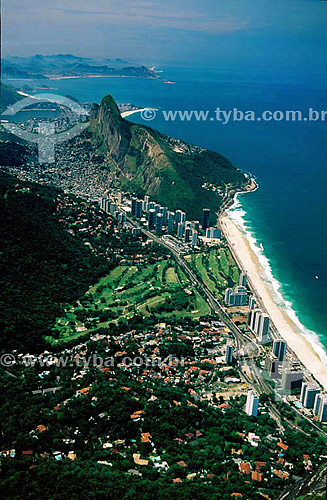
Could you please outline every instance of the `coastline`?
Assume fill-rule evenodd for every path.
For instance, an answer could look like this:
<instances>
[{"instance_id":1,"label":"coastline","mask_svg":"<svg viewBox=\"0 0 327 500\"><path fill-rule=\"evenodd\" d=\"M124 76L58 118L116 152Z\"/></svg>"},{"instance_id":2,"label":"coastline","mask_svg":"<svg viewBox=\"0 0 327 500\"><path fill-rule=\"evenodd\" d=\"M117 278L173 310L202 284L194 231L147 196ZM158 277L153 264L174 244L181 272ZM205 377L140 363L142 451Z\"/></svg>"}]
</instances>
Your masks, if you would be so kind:
<instances>
[{"instance_id":1,"label":"coastline","mask_svg":"<svg viewBox=\"0 0 327 500\"><path fill-rule=\"evenodd\" d=\"M45 75L45 78L6 78L6 80L11 81L45 81L60 80L77 79L88 78L86 79L99 78L137 78L162 81L166 83L176 83L164 79L158 76L148 76L126 75L90 75L84 74L86 75L71 75L67 76L55 75Z\"/></svg>"},{"instance_id":2,"label":"coastline","mask_svg":"<svg viewBox=\"0 0 327 500\"><path fill-rule=\"evenodd\" d=\"M294 314L294 318L291 317L287 308L287 304L278 290L274 286L273 280L261 262L259 256L255 250L253 242L255 238L249 238L249 234L243 226L234 221L230 213L228 212L237 201L238 191L219 217L219 223L234 256L241 269L248 274L250 288L251 288L257 298L261 308L266 311L269 315L274 328L284 340L286 340L290 349L305 367L326 390L327 388L327 367L324 362L327 358L326 353L320 343L317 342L313 345L312 339L308 338L305 333L305 329ZM255 182L255 187L242 192L242 193L251 192L258 188ZM311 335L315 335L313 331Z\"/></svg>"},{"instance_id":3,"label":"coastline","mask_svg":"<svg viewBox=\"0 0 327 500\"><path fill-rule=\"evenodd\" d=\"M154 108L139 108L141 109L137 109L121 112L121 117L124 118L125 118L132 115L136 113L141 113L147 111L158 111Z\"/></svg>"},{"instance_id":4,"label":"coastline","mask_svg":"<svg viewBox=\"0 0 327 500\"><path fill-rule=\"evenodd\" d=\"M158 75L154 76L128 75L71 75L67 76L53 75L46 75L46 77L41 79L37 78L6 78L7 81L27 81L31 82L36 81L50 81L82 79L103 78L129 78L150 80L157 81L162 83L171 85L175 85L177 83L174 81L168 80Z\"/></svg>"}]
</instances>

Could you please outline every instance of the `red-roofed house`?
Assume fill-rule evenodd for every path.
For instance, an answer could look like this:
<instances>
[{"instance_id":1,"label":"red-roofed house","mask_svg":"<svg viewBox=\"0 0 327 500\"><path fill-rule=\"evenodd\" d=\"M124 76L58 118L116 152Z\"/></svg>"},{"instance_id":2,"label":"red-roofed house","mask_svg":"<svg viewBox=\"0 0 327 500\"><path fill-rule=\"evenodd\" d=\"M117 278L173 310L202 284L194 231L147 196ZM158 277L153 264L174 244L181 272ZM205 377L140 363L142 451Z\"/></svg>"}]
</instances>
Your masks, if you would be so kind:
<instances>
[{"instance_id":1,"label":"red-roofed house","mask_svg":"<svg viewBox=\"0 0 327 500\"><path fill-rule=\"evenodd\" d=\"M90 391L91 387L86 387L81 389L80 389L75 392L78 394L86 394Z\"/></svg>"},{"instance_id":2,"label":"red-roofed house","mask_svg":"<svg viewBox=\"0 0 327 500\"><path fill-rule=\"evenodd\" d=\"M148 432L144 433L142 433L141 436L141 440L143 443L150 442L151 434Z\"/></svg>"},{"instance_id":3,"label":"red-roofed house","mask_svg":"<svg viewBox=\"0 0 327 500\"><path fill-rule=\"evenodd\" d=\"M251 467L250 463L246 462L241 462L239 465L239 469L241 474L251 474Z\"/></svg>"},{"instance_id":4,"label":"red-roofed house","mask_svg":"<svg viewBox=\"0 0 327 500\"><path fill-rule=\"evenodd\" d=\"M288 472L284 472L280 470L274 469L273 472L273 474L282 479L287 480L289 478L289 474Z\"/></svg>"},{"instance_id":5,"label":"red-roofed house","mask_svg":"<svg viewBox=\"0 0 327 500\"><path fill-rule=\"evenodd\" d=\"M280 442L277 443L277 446L281 448L282 450L286 451L289 447L289 446L280 441Z\"/></svg>"},{"instance_id":6,"label":"red-roofed house","mask_svg":"<svg viewBox=\"0 0 327 500\"><path fill-rule=\"evenodd\" d=\"M47 428L43 425L41 424L37 426L37 432L40 433L41 433L47 430Z\"/></svg>"}]
</instances>

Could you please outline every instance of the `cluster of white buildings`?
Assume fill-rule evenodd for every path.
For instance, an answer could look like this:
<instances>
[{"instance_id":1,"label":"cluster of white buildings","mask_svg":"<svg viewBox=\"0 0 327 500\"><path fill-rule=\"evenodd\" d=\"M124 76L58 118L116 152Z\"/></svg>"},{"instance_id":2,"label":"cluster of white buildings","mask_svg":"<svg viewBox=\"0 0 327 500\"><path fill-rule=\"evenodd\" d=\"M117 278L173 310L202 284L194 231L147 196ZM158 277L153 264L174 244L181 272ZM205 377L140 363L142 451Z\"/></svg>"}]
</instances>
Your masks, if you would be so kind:
<instances>
[{"instance_id":1,"label":"cluster of white buildings","mask_svg":"<svg viewBox=\"0 0 327 500\"><path fill-rule=\"evenodd\" d=\"M321 388L316 382L312 381L307 381L302 383L300 398L301 403L303 407L308 409L312 409L314 415L317 416L320 422L327 422L327 395L321 393Z\"/></svg>"},{"instance_id":2,"label":"cluster of white buildings","mask_svg":"<svg viewBox=\"0 0 327 500\"><path fill-rule=\"evenodd\" d=\"M126 215L118 210L117 203L116 203L109 199L102 196L99 200L99 205L101 209L115 217L120 223L124 224L126 221Z\"/></svg>"},{"instance_id":3,"label":"cluster of white buildings","mask_svg":"<svg viewBox=\"0 0 327 500\"><path fill-rule=\"evenodd\" d=\"M217 240L221 239L222 231L216 227L209 227L210 215L210 209L203 209L202 224L198 221L186 221L186 213L181 210L171 211L167 207L150 200L150 197L146 195L143 199L134 196L130 198L121 192L115 193L115 201L105 198L100 198L99 204L102 209L116 217L120 221L121 216L127 217L118 210L118 207L124 205L124 212L130 212L133 217L144 220L147 224L148 229L155 232L159 236L166 234L174 235L185 243L195 247L198 245L201 231L205 236L200 237L204 240Z\"/></svg>"}]
</instances>

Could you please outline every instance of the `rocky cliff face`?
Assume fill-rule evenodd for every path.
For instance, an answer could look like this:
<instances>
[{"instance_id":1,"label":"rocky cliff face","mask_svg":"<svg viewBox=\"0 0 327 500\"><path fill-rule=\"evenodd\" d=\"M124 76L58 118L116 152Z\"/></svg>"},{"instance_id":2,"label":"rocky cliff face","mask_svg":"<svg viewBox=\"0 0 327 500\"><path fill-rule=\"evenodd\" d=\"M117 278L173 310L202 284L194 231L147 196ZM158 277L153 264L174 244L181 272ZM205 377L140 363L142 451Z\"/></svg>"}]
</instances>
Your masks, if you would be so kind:
<instances>
[{"instance_id":1,"label":"rocky cliff face","mask_svg":"<svg viewBox=\"0 0 327 500\"><path fill-rule=\"evenodd\" d=\"M244 185L248 182L243 173L238 170L225 158L217 153L193 146L168 137L146 126L134 124L122 118L114 99L108 95L102 101L100 105L95 105L91 114L91 129L95 143L103 150L108 153L118 169L117 182L122 188L135 192L140 195L148 194L159 203L166 205L172 210L180 208L185 210L189 217L200 218L202 208L207 207L217 212L221 203L221 199L216 193L202 187L204 183L208 183L221 186L222 190L229 184L234 187L239 187Z\"/></svg>"},{"instance_id":2,"label":"rocky cliff face","mask_svg":"<svg viewBox=\"0 0 327 500\"><path fill-rule=\"evenodd\" d=\"M121 164L123 162L130 145L131 135L129 124L125 120L121 118L119 110L115 102L112 97L108 95L102 101L101 105L94 105L91 114L91 119L94 123L95 129L97 133L102 140L107 150L115 161Z\"/></svg>"}]
</instances>

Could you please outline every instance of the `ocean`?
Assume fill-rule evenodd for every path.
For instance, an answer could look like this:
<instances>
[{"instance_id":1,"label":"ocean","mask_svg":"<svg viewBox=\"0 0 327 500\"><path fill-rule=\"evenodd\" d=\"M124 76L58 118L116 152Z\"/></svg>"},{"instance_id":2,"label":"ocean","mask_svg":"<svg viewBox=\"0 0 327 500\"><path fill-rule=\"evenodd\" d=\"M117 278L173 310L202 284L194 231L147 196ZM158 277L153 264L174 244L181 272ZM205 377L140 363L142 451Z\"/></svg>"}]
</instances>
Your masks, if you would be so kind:
<instances>
[{"instance_id":1,"label":"ocean","mask_svg":"<svg viewBox=\"0 0 327 500\"><path fill-rule=\"evenodd\" d=\"M327 71L312 78L304 71L289 71L277 72L269 69L243 68L232 64L217 68L181 67L164 67L162 76L177 83L170 85L158 80L148 80L133 78L87 78L58 80L44 83L54 88L50 92L72 95L83 101L99 102L105 94L111 93L118 102L129 102L141 107L158 108L156 118L146 124L167 134L219 152L229 158L233 164L254 176L260 188L254 193L239 196L232 210L233 218L247 230L263 265L273 276L274 284L291 316L301 323L306 334L311 336L312 344L319 340L327 351L327 323L326 319L327 287L327 223L326 187L327 183L326 134L327 122L313 122L259 122L231 121L225 125L214 120L198 121L194 118L189 121L164 121L162 110L198 110L210 111L212 117L217 106L226 111L235 109L260 113L266 110L300 110L307 114L308 107L317 110L326 109ZM139 114L128 117L133 122L146 123ZM35 82L9 82L17 86L27 84L35 87Z\"/></svg>"}]
</instances>

